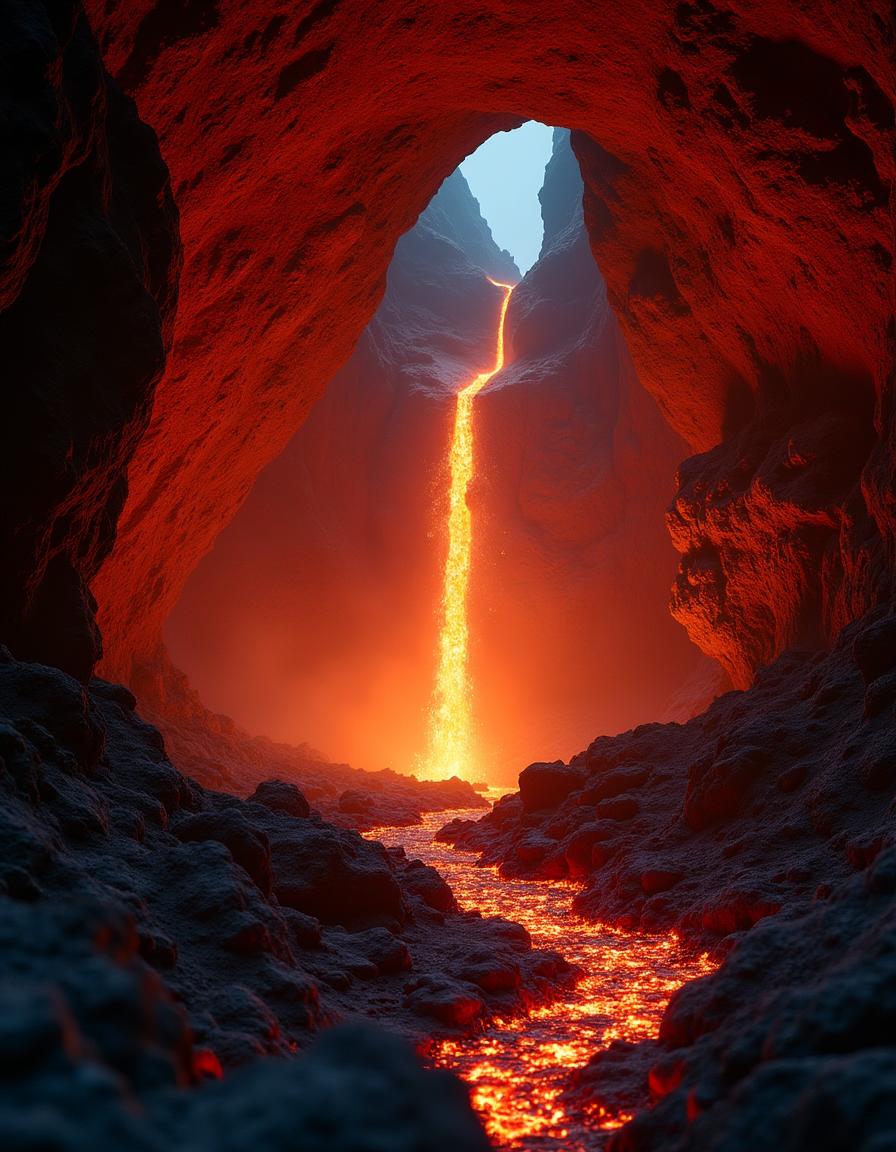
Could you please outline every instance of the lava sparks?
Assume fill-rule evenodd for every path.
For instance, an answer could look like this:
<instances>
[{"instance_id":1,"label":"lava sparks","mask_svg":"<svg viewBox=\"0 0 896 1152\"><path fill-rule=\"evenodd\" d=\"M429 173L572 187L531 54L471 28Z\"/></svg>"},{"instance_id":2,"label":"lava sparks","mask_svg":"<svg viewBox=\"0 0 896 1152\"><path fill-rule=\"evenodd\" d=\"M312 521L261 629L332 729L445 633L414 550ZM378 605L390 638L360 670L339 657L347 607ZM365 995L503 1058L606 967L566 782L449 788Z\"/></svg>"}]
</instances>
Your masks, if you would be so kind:
<instances>
[{"instance_id":1,"label":"lava sparks","mask_svg":"<svg viewBox=\"0 0 896 1152\"><path fill-rule=\"evenodd\" d=\"M504 366L504 327L508 305L514 286L487 278L503 292L497 330L495 362L492 368L479 374L457 393L455 421L449 459L450 485L448 528L448 547L444 575L438 663L430 723L429 752L424 774L432 778L457 776L470 779L472 767L472 700L467 666L468 654L467 592L469 581L472 534L471 514L467 502L467 494L474 470L472 416L473 399Z\"/></svg>"},{"instance_id":2,"label":"lava sparks","mask_svg":"<svg viewBox=\"0 0 896 1152\"><path fill-rule=\"evenodd\" d=\"M609 1100L583 1099L572 1090L572 1074L615 1040L634 1042L657 1036L661 1015L671 995L682 983L713 971L715 965L706 954L695 955L673 934L632 933L584 920L571 910L577 886L565 881L525 881L504 879L494 868L477 866L475 855L433 841L434 834L448 819L478 817L479 811L432 813L418 827L373 829L367 836L405 847L407 854L437 868L448 882L462 908L513 919L528 928L534 946L557 950L583 972L578 984L564 999L533 1008L526 1016L492 1020L480 1035L438 1041L430 1056L433 1063L456 1071L469 1085L472 1101L495 1144L505 1149L592 1152L602 1146L603 1136L631 1118Z\"/></svg>"}]
</instances>

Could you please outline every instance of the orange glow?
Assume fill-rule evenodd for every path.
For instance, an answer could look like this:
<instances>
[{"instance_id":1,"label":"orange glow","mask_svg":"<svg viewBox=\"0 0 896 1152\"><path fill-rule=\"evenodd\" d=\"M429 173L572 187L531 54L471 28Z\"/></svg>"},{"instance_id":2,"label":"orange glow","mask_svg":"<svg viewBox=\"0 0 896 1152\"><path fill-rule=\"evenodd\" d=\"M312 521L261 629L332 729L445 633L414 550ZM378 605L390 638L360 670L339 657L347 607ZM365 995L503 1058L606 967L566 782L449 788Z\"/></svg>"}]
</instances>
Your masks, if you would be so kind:
<instances>
[{"instance_id":1,"label":"orange glow","mask_svg":"<svg viewBox=\"0 0 896 1152\"><path fill-rule=\"evenodd\" d=\"M467 779L475 779L472 744L472 699L468 668L467 592L469 583L472 531L471 515L466 496L474 471L472 416L473 399L504 366L504 323L513 286L488 279L504 293L499 317L494 367L478 375L457 393L455 420L449 459L450 485L448 528L448 549L444 573L438 665L430 719L429 750L423 775L431 779L447 778L454 775Z\"/></svg>"},{"instance_id":2,"label":"orange glow","mask_svg":"<svg viewBox=\"0 0 896 1152\"><path fill-rule=\"evenodd\" d=\"M390 845L402 845L410 858L418 858L437 868L449 884L462 908L509 918L526 926L535 947L555 949L583 971L577 986L553 1003L533 1006L526 1015L492 1019L479 1035L438 1041L429 1057L434 1064L454 1070L469 1085L472 1103L499 1148L580 1152L600 1146L600 1134L622 1126L632 1116L612 1110L599 1100L583 1101L567 1093L571 1074L615 1040L635 1041L656 1037L661 1017L671 994L684 982L711 972L715 965L706 954L695 955L674 935L630 932L582 919L571 910L579 886L570 882L508 880L499 876L495 868L477 866L475 853L463 852L432 841L433 832L454 816L479 818L480 810L428 814L420 827L374 829L366 835Z\"/></svg>"}]
</instances>

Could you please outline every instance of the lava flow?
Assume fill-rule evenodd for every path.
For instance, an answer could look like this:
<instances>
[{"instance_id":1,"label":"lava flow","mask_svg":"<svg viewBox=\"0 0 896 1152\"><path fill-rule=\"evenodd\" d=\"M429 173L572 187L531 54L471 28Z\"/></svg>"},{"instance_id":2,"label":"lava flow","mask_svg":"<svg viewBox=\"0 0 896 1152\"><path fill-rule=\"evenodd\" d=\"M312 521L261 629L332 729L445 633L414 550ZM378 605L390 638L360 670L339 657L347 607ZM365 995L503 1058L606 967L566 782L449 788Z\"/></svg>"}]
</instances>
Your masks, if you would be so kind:
<instances>
[{"instance_id":1,"label":"lava flow","mask_svg":"<svg viewBox=\"0 0 896 1152\"><path fill-rule=\"evenodd\" d=\"M474 470L472 419L472 404L476 396L504 366L504 325L513 285L498 282L488 277L489 281L504 292L498 323L494 367L478 375L457 393L455 421L449 459L450 485L448 528L448 549L444 574L439 656L430 725L430 749L424 775L438 779L454 775L470 779L472 764L472 700L467 668L468 652L467 592L469 581L472 533L471 515L467 502L467 494Z\"/></svg>"},{"instance_id":2,"label":"lava flow","mask_svg":"<svg viewBox=\"0 0 896 1152\"><path fill-rule=\"evenodd\" d=\"M715 965L706 954L695 955L673 934L650 934L625 931L583 920L571 910L578 887L570 882L509 880L499 876L496 868L478 866L476 855L433 841L434 834L448 819L481 817L481 809L428 814L416 827L372 829L366 836L403 847L410 858L417 858L436 868L449 883L462 909L509 918L527 927L535 947L555 949L583 972L577 986L555 1002L533 1008L527 1015L491 1019L481 1033L459 1039L440 1039L430 1054L431 1062L460 1074L470 1088L471 1099L494 1143L502 1149L596 1152L609 1132L629 1120L630 1114L571 1092L571 1074L616 1040L632 1042L655 1037L669 996L683 983L712 971Z\"/></svg>"}]
</instances>

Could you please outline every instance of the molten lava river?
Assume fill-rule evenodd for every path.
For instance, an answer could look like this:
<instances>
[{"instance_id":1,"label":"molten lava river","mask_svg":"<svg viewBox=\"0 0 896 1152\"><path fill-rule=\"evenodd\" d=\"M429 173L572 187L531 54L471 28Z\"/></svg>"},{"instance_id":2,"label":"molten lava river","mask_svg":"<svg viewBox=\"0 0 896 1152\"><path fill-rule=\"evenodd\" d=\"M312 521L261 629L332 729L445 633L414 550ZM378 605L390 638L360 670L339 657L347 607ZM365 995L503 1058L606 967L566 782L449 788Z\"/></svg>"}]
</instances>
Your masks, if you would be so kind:
<instances>
[{"instance_id":1,"label":"molten lava river","mask_svg":"<svg viewBox=\"0 0 896 1152\"><path fill-rule=\"evenodd\" d=\"M472 1102L498 1148L579 1152L599 1150L610 1131L624 1124L630 1115L583 1104L568 1092L571 1073L615 1040L636 1041L657 1036L661 1015L673 991L685 982L712 971L715 966L707 955L694 955L673 934L645 934L619 930L582 919L571 908L578 886L571 882L504 880L495 868L477 865L477 853L457 850L433 839L438 829L453 818L479 819L483 809L463 809L426 814L422 824L410 828L384 827L366 832L368 838L404 848L409 858L417 858L436 868L450 885L462 909L504 917L525 925L535 947L555 949L582 971L576 987L551 1004L535 1007L525 1016L491 1019L476 1036L438 1040L430 1055L431 1063L454 1070L469 1085Z\"/></svg>"}]
</instances>

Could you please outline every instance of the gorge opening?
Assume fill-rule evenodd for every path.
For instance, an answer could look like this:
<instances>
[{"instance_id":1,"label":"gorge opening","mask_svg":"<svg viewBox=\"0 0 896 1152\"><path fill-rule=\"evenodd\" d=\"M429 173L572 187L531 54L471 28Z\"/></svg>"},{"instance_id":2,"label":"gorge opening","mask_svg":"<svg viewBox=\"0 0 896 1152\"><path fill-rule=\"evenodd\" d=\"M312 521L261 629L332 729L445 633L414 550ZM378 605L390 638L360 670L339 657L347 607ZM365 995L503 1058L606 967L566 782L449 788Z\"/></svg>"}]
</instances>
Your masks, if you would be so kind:
<instances>
[{"instance_id":1,"label":"gorge opening","mask_svg":"<svg viewBox=\"0 0 896 1152\"><path fill-rule=\"evenodd\" d=\"M536 217L515 226L542 252L524 277L495 242L462 173L491 142L452 175L395 252L380 312L285 452L260 478L245 504L191 578L166 627L167 646L206 704L246 729L362 767L510 782L527 761L574 752L600 727L608 733L663 716L683 716L713 690L712 674L665 609L676 561L662 522L681 445L638 382L589 247L581 209L583 187L567 131L556 130L546 177L540 139L524 175L500 154L486 173L496 191L528 182ZM478 396L472 413L478 470L463 501L451 497L450 453L459 389L494 361L500 294L488 281L521 284L506 310L508 365ZM440 648L452 517L473 522L468 589L453 604L453 638ZM432 716L445 706L448 665L453 675L450 706L439 725L443 742L463 699L468 753L435 751ZM457 645L460 599L467 636L465 658L445 662Z\"/></svg>"}]
</instances>

